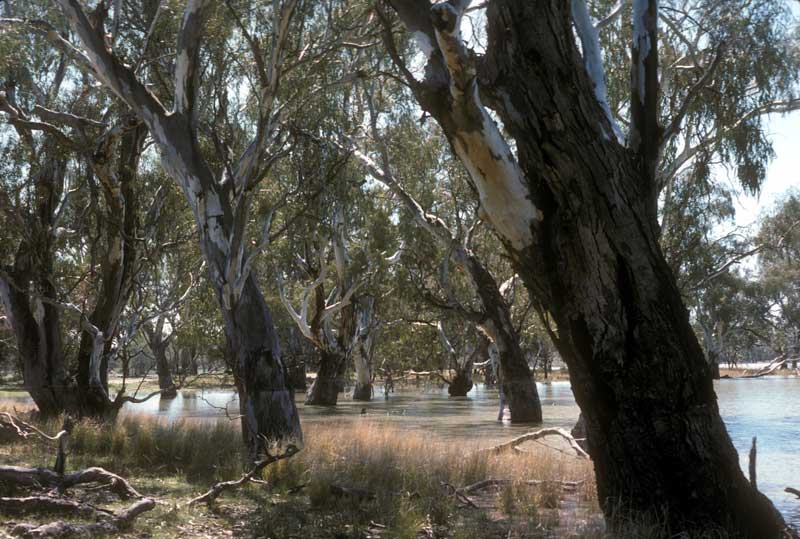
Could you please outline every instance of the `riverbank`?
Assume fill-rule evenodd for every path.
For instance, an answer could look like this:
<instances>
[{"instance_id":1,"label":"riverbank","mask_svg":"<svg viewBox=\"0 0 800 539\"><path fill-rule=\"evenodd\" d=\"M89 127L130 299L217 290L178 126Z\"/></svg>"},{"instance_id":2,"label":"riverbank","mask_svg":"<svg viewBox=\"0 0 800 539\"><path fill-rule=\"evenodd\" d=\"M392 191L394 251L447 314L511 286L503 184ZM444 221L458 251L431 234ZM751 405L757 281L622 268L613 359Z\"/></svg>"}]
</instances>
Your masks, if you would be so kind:
<instances>
[{"instance_id":1,"label":"riverbank","mask_svg":"<svg viewBox=\"0 0 800 539\"><path fill-rule=\"evenodd\" d=\"M156 499L154 510L141 514L126 537L259 537L315 539L330 538L440 538L481 539L516 537L599 537L603 526L595 498L594 478L590 463L571 454L530 443L521 452L491 453L470 444L457 444L367 421L357 425L308 426L303 449L295 456L266 468L259 484L251 484L221 496L213 504L184 505L215 482L237 478L245 471L240 461L238 422L167 421L127 414L110 427L83 421L75 426L70 439L69 471L98 465L126 478L142 495ZM6 433L0 440L0 462L7 466L50 467L54 459L53 443L30 438L24 440ZM70 490L71 498L115 510L128 506L107 490L76 489ZM29 515L6 518L1 528L9 534L17 523L51 523L55 516ZM0 496L32 495L35 489L0 485ZM57 420L39 426L47 433L59 430ZM495 481L494 486L468 488L485 481Z\"/></svg>"}]
</instances>

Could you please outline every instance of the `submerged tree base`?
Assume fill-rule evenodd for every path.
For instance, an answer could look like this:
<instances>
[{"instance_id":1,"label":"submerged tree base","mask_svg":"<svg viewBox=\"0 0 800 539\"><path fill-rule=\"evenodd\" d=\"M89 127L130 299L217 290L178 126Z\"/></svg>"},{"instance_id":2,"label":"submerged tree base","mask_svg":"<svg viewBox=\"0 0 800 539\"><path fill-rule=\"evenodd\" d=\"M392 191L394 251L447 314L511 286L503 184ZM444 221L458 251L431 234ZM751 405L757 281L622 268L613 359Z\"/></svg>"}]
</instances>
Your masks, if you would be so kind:
<instances>
[{"instance_id":1,"label":"submerged tree base","mask_svg":"<svg viewBox=\"0 0 800 539\"><path fill-rule=\"evenodd\" d=\"M373 388L371 384L355 384L352 395L352 399L358 401L371 401L373 393Z\"/></svg>"}]
</instances>

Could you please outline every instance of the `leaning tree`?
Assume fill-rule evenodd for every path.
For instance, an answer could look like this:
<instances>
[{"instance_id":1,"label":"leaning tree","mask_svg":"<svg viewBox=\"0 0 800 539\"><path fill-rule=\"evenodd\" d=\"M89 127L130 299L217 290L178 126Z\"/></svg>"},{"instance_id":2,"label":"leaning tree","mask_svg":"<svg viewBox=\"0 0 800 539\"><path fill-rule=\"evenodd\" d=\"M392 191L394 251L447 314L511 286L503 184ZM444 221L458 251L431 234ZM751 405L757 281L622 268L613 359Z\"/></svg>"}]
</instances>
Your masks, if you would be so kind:
<instances>
[{"instance_id":1,"label":"leaning tree","mask_svg":"<svg viewBox=\"0 0 800 539\"><path fill-rule=\"evenodd\" d=\"M606 102L602 57L595 29L582 0L493 0L486 5L487 48L482 56L467 49L461 37L461 23L469 1L453 0L432 5L428 0L390 0L390 4L426 54L424 78L417 80L396 48L388 12L382 13L388 49L419 104L437 121L474 183L482 208L531 294L542 304L554 321L553 341L570 368L573 392L585 418L600 502L612 526L620 525L624 515L643 513L663 515L674 532L720 527L738 536L779 537L786 527L779 513L744 477L718 409L709 369L689 322L688 312L658 243L657 176L660 142L665 132L659 121L659 44L657 0L633 1L629 129L624 144ZM503 121L507 136L494 123L489 108Z\"/></svg>"}]
</instances>

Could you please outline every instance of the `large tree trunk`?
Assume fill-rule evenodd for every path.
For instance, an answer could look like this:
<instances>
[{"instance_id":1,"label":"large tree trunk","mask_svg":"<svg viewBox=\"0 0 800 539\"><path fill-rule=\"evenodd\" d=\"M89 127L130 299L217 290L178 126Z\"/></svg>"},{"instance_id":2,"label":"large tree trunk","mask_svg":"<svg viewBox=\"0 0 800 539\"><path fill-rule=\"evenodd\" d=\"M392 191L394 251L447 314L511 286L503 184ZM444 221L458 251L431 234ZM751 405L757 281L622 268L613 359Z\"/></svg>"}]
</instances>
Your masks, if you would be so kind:
<instances>
[{"instance_id":1,"label":"large tree trunk","mask_svg":"<svg viewBox=\"0 0 800 539\"><path fill-rule=\"evenodd\" d=\"M474 386L472 378L472 363L469 361L469 368L457 368L454 376L448 385L448 393L450 397L465 397Z\"/></svg>"},{"instance_id":2,"label":"large tree trunk","mask_svg":"<svg viewBox=\"0 0 800 539\"><path fill-rule=\"evenodd\" d=\"M372 381L372 371L371 367L362 354L358 353L353 357L356 375L356 380L352 395L352 400L365 401L371 401L373 392Z\"/></svg>"},{"instance_id":3,"label":"large tree trunk","mask_svg":"<svg viewBox=\"0 0 800 539\"><path fill-rule=\"evenodd\" d=\"M67 375L61 341L60 314L57 308L38 300L34 300L35 312L31 310L31 301L29 295L16 287L23 285L27 287L26 278L17 273L10 273L8 280L0 278L0 298L5 312L11 322L21 360L23 384L42 415L46 417L56 416L65 410L75 408L75 385L73 380ZM49 280L39 283L48 287Z\"/></svg>"},{"instance_id":4,"label":"large tree trunk","mask_svg":"<svg viewBox=\"0 0 800 539\"><path fill-rule=\"evenodd\" d=\"M672 533L723 528L734 536L779 538L786 525L771 503L745 479L719 413L708 366L692 329L674 279L660 250L654 206L652 137L657 133L657 101L652 94L657 65L654 0L641 4L647 13L638 21L636 45L645 57L634 63L637 100L633 105L632 150L618 144L576 47L569 2L562 0L494 0L487 5L488 46L483 65L481 94L458 28L467 2L455 0L430 6L429 0L391 0L408 27L433 46L423 82L408 81L422 106L437 119L474 182L486 214L533 297L548 310L555 324L554 343L569 367L573 391L585 419L600 503L612 529L626 526L625 518L644 514L666 520ZM480 101L485 98L499 114L516 143L519 162ZM430 17L421 14L421 5L433 10Z\"/></svg>"},{"instance_id":5,"label":"large tree trunk","mask_svg":"<svg viewBox=\"0 0 800 539\"><path fill-rule=\"evenodd\" d=\"M338 401L338 394L344 390L344 372L346 368L346 358L337 352L321 349L320 352L320 365L315 379L308 391L305 404L317 406L335 406Z\"/></svg>"},{"instance_id":6,"label":"large tree trunk","mask_svg":"<svg viewBox=\"0 0 800 539\"><path fill-rule=\"evenodd\" d=\"M252 457L256 457L263 449L262 444L264 440L270 442L282 439L302 439L299 417L294 400L294 394L288 384L287 371L281 357L278 341L271 314L252 273L247 278L239 300L233 310L228 310L221 299L228 353L227 357L231 358L239 398L243 437Z\"/></svg>"},{"instance_id":7,"label":"large tree trunk","mask_svg":"<svg viewBox=\"0 0 800 539\"><path fill-rule=\"evenodd\" d=\"M78 352L78 366L77 377L82 413L98 417L113 416L118 409L117 403L112 402L108 395L108 364L112 341L118 330L119 319L132 291L135 263L138 255L136 241L139 224L139 201L134 184L146 132L144 125L136 125L135 120L131 118L127 129L121 137L116 171L111 171L101 159L93 168L101 186L106 204L106 214L98 217L103 223L101 228L105 234L106 250L102 257L101 270L102 285L93 311L89 316L89 322L103 333L104 341L98 370L92 363L97 351L96 335L84 329ZM111 151L115 146L104 146L106 160L111 161Z\"/></svg>"},{"instance_id":8,"label":"large tree trunk","mask_svg":"<svg viewBox=\"0 0 800 539\"><path fill-rule=\"evenodd\" d=\"M163 333L164 327L164 318L162 315L156 323L155 328L151 328L148 324L144 324L143 329L147 336L148 345L155 361L161 399L171 399L177 397L177 391L172 378L170 363L167 357L167 352L171 339L174 334L170 334L165 338Z\"/></svg>"},{"instance_id":9,"label":"large tree trunk","mask_svg":"<svg viewBox=\"0 0 800 539\"><path fill-rule=\"evenodd\" d=\"M66 410L75 408L75 384L66 371L61 335L61 316L58 308L45 300L57 298L53 276L54 253L53 236L57 207L63 189L66 162L62 157L49 159L53 155L58 155L58 149L48 142L42 153L48 161L40 170L32 175L36 207L28 214L30 226L29 236L18 246L13 266L0 273L0 301L13 329L22 366L23 382L40 413L46 416L54 416Z\"/></svg>"},{"instance_id":10,"label":"large tree trunk","mask_svg":"<svg viewBox=\"0 0 800 539\"><path fill-rule=\"evenodd\" d=\"M542 410L535 381L520 345L519 335L512 323L508 304L501 294L498 286L492 275L477 260L474 256L469 256L467 266L474 282L487 319L481 324L489 337L497 347L499 367L498 377L501 383L501 388L508 404L512 423L529 422L542 422Z\"/></svg>"},{"instance_id":11,"label":"large tree trunk","mask_svg":"<svg viewBox=\"0 0 800 539\"><path fill-rule=\"evenodd\" d=\"M373 344L378 328L374 321L375 299L370 296L364 296L358 299L355 309L358 317L357 326L351 347L351 352L356 378L352 399L362 401L370 401L373 394L372 379L373 381L372 360Z\"/></svg>"},{"instance_id":12,"label":"large tree trunk","mask_svg":"<svg viewBox=\"0 0 800 539\"><path fill-rule=\"evenodd\" d=\"M603 121L573 41L568 4L559 0L528 2L498 0L489 6L490 76L495 89L506 94L506 102L497 109L517 143L520 161L531 194L543 215L529 246L507 244L517 270L533 294L549 309L558 329L557 348L569 366L573 390L586 422L589 446L597 477L598 497L612 524L620 526L627 510L665 516L673 531L705 529L715 525L744 537L779 537L785 524L771 503L750 485L739 468L738 457L719 414L708 365L693 332L681 296L659 246L646 164L632 159L627 150L602 136Z\"/></svg>"}]
</instances>

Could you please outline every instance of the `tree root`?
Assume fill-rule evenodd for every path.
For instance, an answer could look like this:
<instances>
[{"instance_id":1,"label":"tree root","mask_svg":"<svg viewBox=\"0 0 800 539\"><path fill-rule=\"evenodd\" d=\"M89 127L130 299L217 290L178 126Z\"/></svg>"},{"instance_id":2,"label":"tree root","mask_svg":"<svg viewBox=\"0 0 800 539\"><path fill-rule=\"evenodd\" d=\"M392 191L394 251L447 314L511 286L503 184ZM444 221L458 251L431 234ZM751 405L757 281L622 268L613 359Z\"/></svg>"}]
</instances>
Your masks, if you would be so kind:
<instances>
[{"instance_id":1,"label":"tree root","mask_svg":"<svg viewBox=\"0 0 800 539\"><path fill-rule=\"evenodd\" d=\"M566 440L579 458L589 459L590 457L586 451L584 451L574 437L568 432L561 428L546 428L533 432L524 434L507 442L488 448L481 450L481 452L498 453L509 450L517 449L517 446L525 442L537 440L544 437L554 435L560 436Z\"/></svg>"},{"instance_id":2,"label":"tree root","mask_svg":"<svg viewBox=\"0 0 800 539\"><path fill-rule=\"evenodd\" d=\"M93 537L101 535L117 533L128 528L139 515L153 509L157 503L152 499L145 498L135 502L126 509L114 514L102 522L87 524L80 524L58 521L42 525L22 524L16 525L13 529L13 533L27 539L77 537Z\"/></svg>"},{"instance_id":3,"label":"tree root","mask_svg":"<svg viewBox=\"0 0 800 539\"><path fill-rule=\"evenodd\" d=\"M291 457L300 451L295 445L289 445L284 453L274 456L268 454L266 458L256 462L252 469L237 480L221 482L215 484L207 492L188 501L185 505L190 506L199 503L208 503L212 502L224 492L230 490L237 488L249 482L256 476L260 474L263 469L277 461Z\"/></svg>"}]
</instances>

